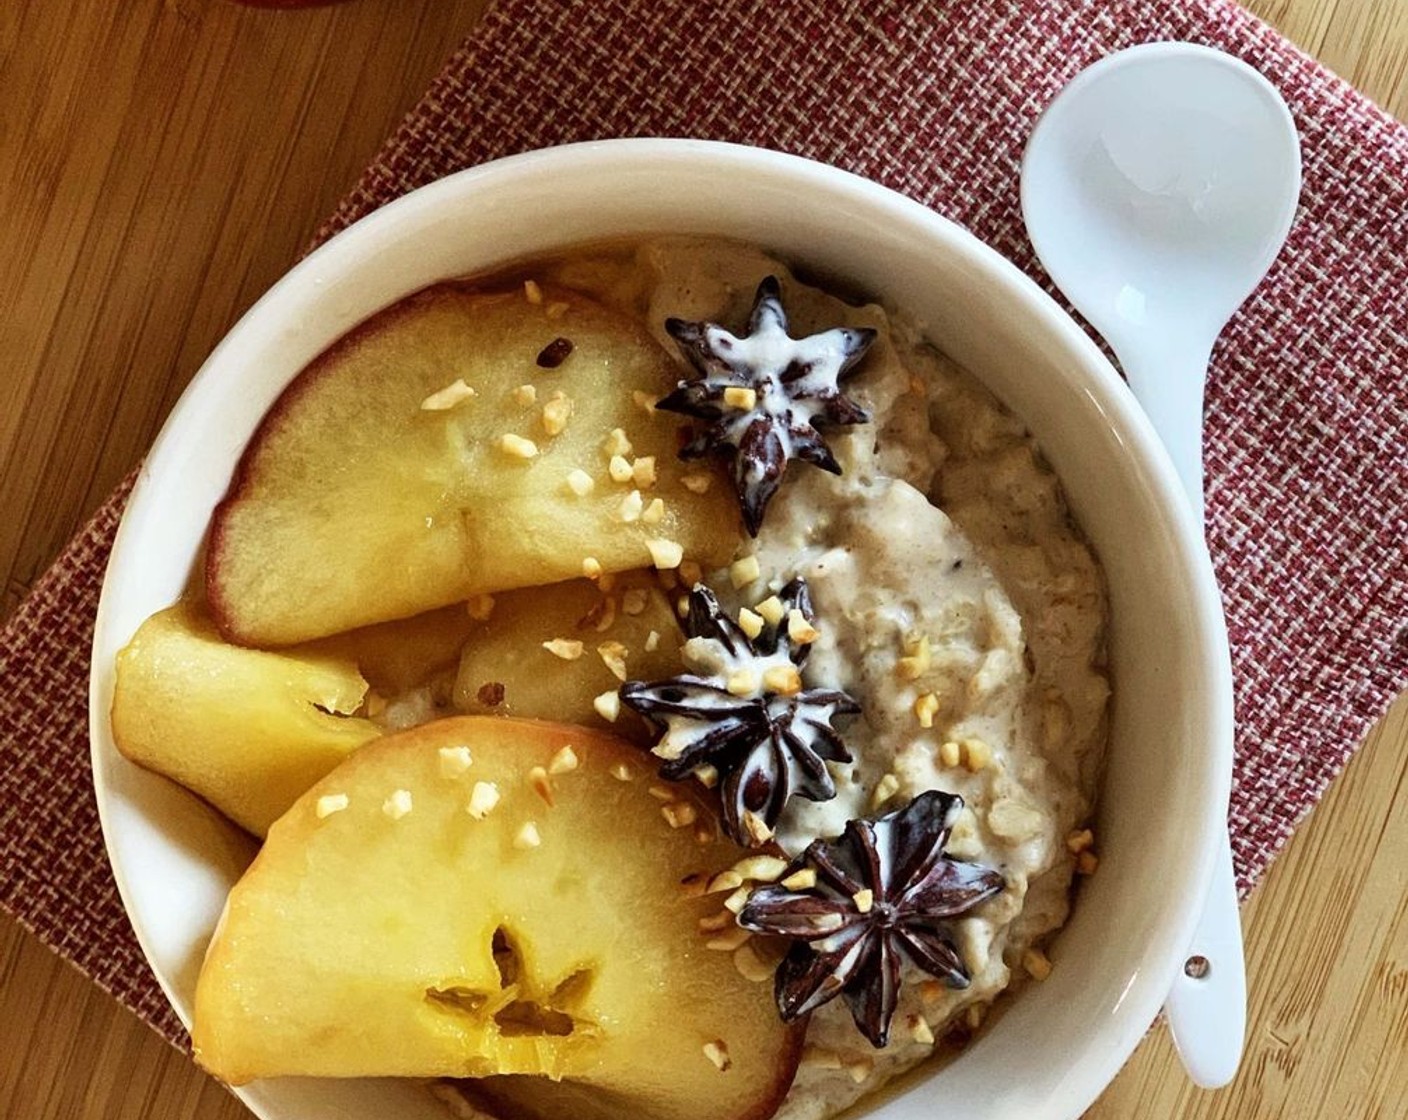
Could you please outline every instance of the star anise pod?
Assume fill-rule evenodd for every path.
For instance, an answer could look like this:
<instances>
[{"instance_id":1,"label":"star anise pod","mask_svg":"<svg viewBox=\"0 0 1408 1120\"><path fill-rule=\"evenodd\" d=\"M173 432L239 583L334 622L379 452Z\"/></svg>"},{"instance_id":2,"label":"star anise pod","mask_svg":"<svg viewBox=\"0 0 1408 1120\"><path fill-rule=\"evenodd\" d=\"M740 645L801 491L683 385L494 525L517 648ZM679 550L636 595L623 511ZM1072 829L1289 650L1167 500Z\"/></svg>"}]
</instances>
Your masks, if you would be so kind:
<instances>
[{"instance_id":1,"label":"star anise pod","mask_svg":"<svg viewBox=\"0 0 1408 1120\"><path fill-rule=\"evenodd\" d=\"M699 583L689 596L686 661L707 672L688 673L657 682L630 681L619 690L622 701L665 731L653 752L665 760L659 774L669 780L684 780L701 767L711 766L719 773L724 829L738 842L755 847L769 840L783 809L793 793L817 802L835 797L836 789L826 761L851 762L851 755L830 723L837 715L860 711L854 700L839 689L803 689L800 676L813 636L811 599L804 579L792 580L780 593L782 621L768 625L752 640L723 612L712 590Z\"/></svg>"},{"instance_id":2,"label":"star anise pod","mask_svg":"<svg viewBox=\"0 0 1408 1120\"><path fill-rule=\"evenodd\" d=\"M837 475L842 470L817 429L821 427L869 422L870 413L840 392L839 382L852 372L877 336L871 328L836 328L801 339L791 339L776 277L769 276L759 284L745 337L735 336L719 324L668 318L665 327L697 374L683 381L655 406L713 422L680 451L681 458L697 458L713 451L731 452L733 474L748 532L756 537L769 502L778 488L788 461L796 457Z\"/></svg>"},{"instance_id":3,"label":"star anise pod","mask_svg":"<svg viewBox=\"0 0 1408 1120\"><path fill-rule=\"evenodd\" d=\"M902 963L907 960L955 988L967 988L970 975L946 925L1004 889L1004 878L993 869L948 858L943 850L963 801L956 795L931 790L877 821L851 820L838 840L813 842L783 877L809 867L816 872L816 886L800 890L772 884L755 890L739 914L737 923L748 930L796 939L775 975L775 995L783 1020L791 1021L842 994L859 1029L876 1048L885 1046L898 998Z\"/></svg>"}]
</instances>

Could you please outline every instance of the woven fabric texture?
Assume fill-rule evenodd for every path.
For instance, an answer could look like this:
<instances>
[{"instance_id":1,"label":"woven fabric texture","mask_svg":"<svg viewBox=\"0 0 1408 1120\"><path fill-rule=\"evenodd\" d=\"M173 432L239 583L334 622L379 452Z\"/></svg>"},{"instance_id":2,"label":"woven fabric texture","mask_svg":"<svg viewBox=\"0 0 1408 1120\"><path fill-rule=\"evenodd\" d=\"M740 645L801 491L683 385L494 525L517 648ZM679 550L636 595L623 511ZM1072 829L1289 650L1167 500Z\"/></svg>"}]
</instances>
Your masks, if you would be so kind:
<instances>
[{"instance_id":1,"label":"woven fabric texture","mask_svg":"<svg viewBox=\"0 0 1408 1120\"><path fill-rule=\"evenodd\" d=\"M1166 38L1206 43L1240 56L1264 73L1289 100L1303 141L1305 188L1290 242L1263 285L1225 331L1213 356L1208 405L1208 531L1233 639L1239 730L1232 828L1240 886L1247 890L1408 678L1408 505L1404 501L1408 415L1408 131L1249 14L1225 0L1118 0L1097 5L1077 0L727 0L703 5L687 0L502 0L455 56L319 236L323 239L403 192L489 158L566 142L617 136L695 136L767 146L830 162L910 195L970 229L1045 283L1023 234L1017 198L1021 147L1043 105L1079 70L1114 49ZM183 1035L136 947L107 867L90 786L86 702L89 643L101 576L130 478L59 558L0 637L0 904L174 1042Z\"/></svg>"}]
</instances>

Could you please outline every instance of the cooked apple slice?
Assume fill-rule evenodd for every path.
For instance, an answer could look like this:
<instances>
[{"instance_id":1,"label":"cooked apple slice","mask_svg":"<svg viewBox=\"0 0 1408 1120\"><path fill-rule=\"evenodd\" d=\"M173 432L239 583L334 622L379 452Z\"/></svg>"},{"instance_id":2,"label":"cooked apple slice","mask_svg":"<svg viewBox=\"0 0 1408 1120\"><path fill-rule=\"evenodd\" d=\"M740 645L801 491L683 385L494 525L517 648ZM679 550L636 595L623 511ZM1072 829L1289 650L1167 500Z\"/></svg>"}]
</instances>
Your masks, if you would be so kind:
<instances>
[{"instance_id":1,"label":"cooked apple slice","mask_svg":"<svg viewBox=\"0 0 1408 1120\"><path fill-rule=\"evenodd\" d=\"M223 643L212 623L184 601L147 619L118 657L111 720L116 747L130 760L170 777L199 795L245 829L259 836L305 791L352 752L380 733L368 720L352 717L368 687L351 660L249 650Z\"/></svg>"},{"instance_id":2,"label":"cooked apple slice","mask_svg":"<svg viewBox=\"0 0 1408 1120\"><path fill-rule=\"evenodd\" d=\"M393 697L425 683L439 671L451 668L457 663L464 643L477 624L463 604L455 604L408 618L366 626L298 647L297 652L314 652L344 658L353 662L371 687L384 697Z\"/></svg>"},{"instance_id":3,"label":"cooked apple slice","mask_svg":"<svg viewBox=\"0 0 1408 1120\"><path fill-rule=\"evenodd\" d=\"M539 588L522 589L497 596L487 621L477 624L464 645L455 689L454 706L465 713L491 713L605 727L609 724L595 708L596 698L619 687L625 673L635 679L659 679L681 671L679 650L684 639L669 599L650 572L624 573L605 592L589 580L574 580ZM615 731L650 733L644 722L628 710L622 710Z\"/></svg>"},{"instance_id":4,"label":"cooked apple slice","mask_svg":"<svg viewBox=\"0 0 1408 1120\"><path fill-rule=\"evenodd\" d=\"M714 831L704 802L683 785L662 810L648 754L618 739L579 727L490 717L457 717L390 735L356 753L305 795L272 829L258 858L232 892L199 977L192 1035L201 1065L230 1083L286 1074L443 1076L534 1075L534 1093L548 1100L559 1079L624 1106L618 1114L650 1120L728 1120L769 1116L793 1080L803 1028L780 1023L769 983L744 979L728 952L710 949L697 923L720 911L720 895L700 896L682 886L730 866L746 854ZM728 1055L723 1072L709 1055Z\"/></svg>"},{"instance_id":5,"label":"cooked apple slice","mask_svg":"<svg viewBox=\"0 0 1408 1120\"><path fill-rule=\"evenodd\" d=\"M675 380L670 358L638 324L579 295L552 289L536 304L520 290L487 295L444 284L404 301L370 320L313 362L281 395L253 437L212 523L206 570L208 599L222 634L245 645L285 645L388 619L404 617L488 592L556 582L580 575L589 556L608 572L670 562L676 544L692 559L721 564L735 549L737 516L728 488L706 465L678 461L677 419L649 407Z\"/></svg>"}]
</instances>

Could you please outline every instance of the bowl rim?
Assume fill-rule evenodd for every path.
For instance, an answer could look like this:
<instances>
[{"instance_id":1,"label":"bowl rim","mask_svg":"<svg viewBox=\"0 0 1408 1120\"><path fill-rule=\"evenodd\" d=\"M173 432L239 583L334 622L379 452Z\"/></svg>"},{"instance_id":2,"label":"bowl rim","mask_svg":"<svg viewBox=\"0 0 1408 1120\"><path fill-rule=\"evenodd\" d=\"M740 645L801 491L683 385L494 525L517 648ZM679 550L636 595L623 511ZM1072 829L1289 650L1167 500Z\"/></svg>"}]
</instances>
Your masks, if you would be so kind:
<instances>
[{"instance_id":1,"label":"bowl rim","mask_svg":"<svg viewBox=\"0 0 1408 1120\"><path fill-rule=\"evenodd\" d=\"M902 223L988 277L1079 364L1079 377L1141 459L1173 540L1194 605L1202 678L1197 684L1209 733L1197 784L1205 790L1206 813L1186 834L1185 895L1193 900L1162 935L1169 948L1164 975L1137 977L1123 999L1121 1021L1139 1021L1139 1029L1122 1033L1061 1085L1060 1114L1078 1115L1114 1077L1157 1014L1195 932L1220 845L1225 841L1233 762L1231 662L1221 601L1201 528L1183 494L1171 460L1119 374L1079 324L1026 273L966 229L911 198L846 170L775 150L715 141L666 138L629 138L579 142L500 158L456 172L405 194L353 222L290 268L234 323L199 368L164 423L145 458L121 520L105 572L94 627L89 685L89 732L94 791L107 856L122 904L140 947L166 999L186 1027L190 1025L170 980L153 962L152 934L132 906L131 868L116 856L110 766L135 766L119 755L112 744L105 677L113 598L133 542L132 516L157 486L162 463L247 337L274 330L286 317L288 297L331 276L366 268L379 250L474 193L548 175L569 176L575 171L624 163L646 167L705 167L710 174L769 175L855 203L881 219ZM250 1105L245 1088L234 1091Z\"/></svg>"}]
</instances>

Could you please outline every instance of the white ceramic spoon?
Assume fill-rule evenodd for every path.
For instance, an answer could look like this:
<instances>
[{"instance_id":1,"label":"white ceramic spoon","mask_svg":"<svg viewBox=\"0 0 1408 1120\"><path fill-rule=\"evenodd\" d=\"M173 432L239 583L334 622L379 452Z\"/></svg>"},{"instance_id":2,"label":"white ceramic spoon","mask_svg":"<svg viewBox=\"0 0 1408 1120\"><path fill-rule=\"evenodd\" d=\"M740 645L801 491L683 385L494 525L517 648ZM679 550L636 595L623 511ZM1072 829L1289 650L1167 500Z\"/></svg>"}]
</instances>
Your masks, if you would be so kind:
<instances>
[{"instance_id":1,"label":"white ceramic spoon","mask_svg":"<svg viewBox=\"0 0 1408 1120\"><path fill-rule=\"evenodd\" d=\"M1199 520L1203 517L1202 416L1206 370L1214 342L1229 318L1262 279L1283 244L1293 219L1300 190L1300 152L1292 117L1277 91L1254 69L1226 54L1187 43L1155 43L1110 55L1078 75L1045 110L1026 147L1021 174L1021 206L1030 238L1051 279L1112 346L1135 394L1168 450ZM1230 846L1224 846L1183 975L1176 978L1165 1007L1177 1049L1191 1078L1202 1087L1219 1087L1231 1081L1240 1060L1245 1034L1245 973Z\"/></svg>"}]
</instances>

